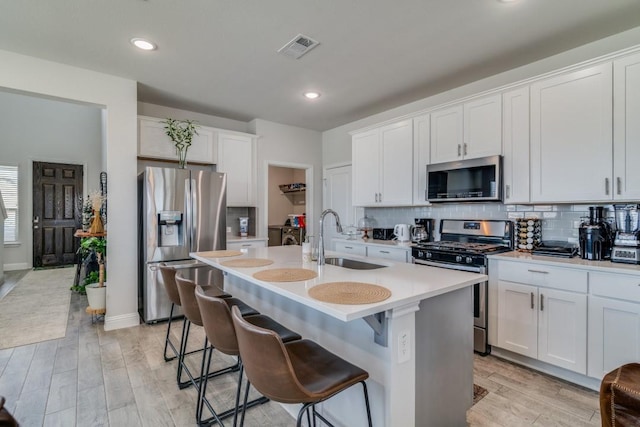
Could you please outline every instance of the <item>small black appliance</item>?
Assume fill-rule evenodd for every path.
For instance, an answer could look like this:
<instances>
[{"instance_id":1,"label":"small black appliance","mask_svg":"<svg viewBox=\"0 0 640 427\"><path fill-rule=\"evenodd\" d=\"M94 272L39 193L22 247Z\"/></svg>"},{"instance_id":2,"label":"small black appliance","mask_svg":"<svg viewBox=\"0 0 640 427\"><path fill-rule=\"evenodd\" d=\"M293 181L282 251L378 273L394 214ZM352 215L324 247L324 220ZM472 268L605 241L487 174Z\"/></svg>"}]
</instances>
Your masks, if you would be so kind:
<instances>
[{"instance_id":1,"label":"small black appliance","mask_svg":"<svg viewBox=\"0 0 640 427\"><path fill-rule=\"evenodd\" d=\"M392 240L394 237L394 229L392 228L373 228L373 239L378 240Z\"/></svg>"},{"instance_id":2,"label":"small black appliance","mask_svg":"<svg viewBox=\"0 0 640 427\"><path fill-rule=\"evenodd\" d=\"M589 207L589 220L582 223L579 229L579 237L580 251L582 259L595 260L603 260L610 259L612 246L611 235L612 230L610 225L604 218L604 207Z\"/></svg>"}]
</instances>

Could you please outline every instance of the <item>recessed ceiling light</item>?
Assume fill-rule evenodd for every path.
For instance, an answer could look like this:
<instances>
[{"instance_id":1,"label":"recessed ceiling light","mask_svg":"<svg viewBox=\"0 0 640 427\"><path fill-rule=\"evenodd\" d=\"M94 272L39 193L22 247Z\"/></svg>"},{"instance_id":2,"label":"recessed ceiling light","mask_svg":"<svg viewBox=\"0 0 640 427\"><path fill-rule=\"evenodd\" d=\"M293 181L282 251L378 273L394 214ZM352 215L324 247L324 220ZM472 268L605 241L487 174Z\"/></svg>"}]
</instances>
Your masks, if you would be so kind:
<instances>
[{"instance_id":1,"label":"recessed ceiling light","mask_svg":"<svg viewBox=\"0 0 640 427\"><path fill-rule=\"evenodd\" d=\"M304 93L304 97L308 99L316 99L321 96L319 92L312 91L309 91Z\"/></svg>"},{"instance_id":2,"label":"recessed ceiling light","mask_svg":"<svg viewBox=\"0 0 640 427\"><path fill-rule=\"evenodd\" d=\"M145 39L139 38L132 38L131 41L132 44L140 49L150 51L150 50L154 50L158 47L155 44Z\"/></svg>"}]
</instances>

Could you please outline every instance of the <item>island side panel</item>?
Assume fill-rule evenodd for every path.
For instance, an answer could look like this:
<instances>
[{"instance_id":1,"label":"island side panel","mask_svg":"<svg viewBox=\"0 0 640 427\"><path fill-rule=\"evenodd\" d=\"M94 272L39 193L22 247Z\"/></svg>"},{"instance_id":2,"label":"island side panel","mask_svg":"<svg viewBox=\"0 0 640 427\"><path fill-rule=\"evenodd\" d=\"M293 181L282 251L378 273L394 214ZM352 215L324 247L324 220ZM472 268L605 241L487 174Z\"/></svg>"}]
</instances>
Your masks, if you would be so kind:
<instances>
[{"instance_id":1,"label":"island side panel","mask_svg":"<svg viewBox=\"0 0 640 427\"><path fill-rule=\"evenodd\" d=\"M472 406L473 392L473 321L472 286L421 301L420 308L416 315L416 426L466 426L466 411Z\"/></svg>"}]
</instances>

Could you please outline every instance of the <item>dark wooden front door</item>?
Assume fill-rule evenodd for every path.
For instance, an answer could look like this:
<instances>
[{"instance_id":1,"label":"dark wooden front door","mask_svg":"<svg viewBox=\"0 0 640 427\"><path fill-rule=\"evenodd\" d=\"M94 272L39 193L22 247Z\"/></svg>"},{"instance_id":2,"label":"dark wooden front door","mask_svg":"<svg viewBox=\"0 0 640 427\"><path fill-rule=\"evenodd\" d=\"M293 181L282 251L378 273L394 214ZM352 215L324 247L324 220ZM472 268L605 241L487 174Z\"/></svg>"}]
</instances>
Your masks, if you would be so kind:
<instances>
[{"instance_id":1,"label":"dark wooden front door","mask_svg":"<svg viewBox=\"0 0 640 427\"><path fill-rule=\"evenodd\" d=\"M73 233L81 226L81 197L83 193L83 165L37 162L33 162L33 267L51 267L74 264L78 242Z\"/></svg>"}]
</instances>

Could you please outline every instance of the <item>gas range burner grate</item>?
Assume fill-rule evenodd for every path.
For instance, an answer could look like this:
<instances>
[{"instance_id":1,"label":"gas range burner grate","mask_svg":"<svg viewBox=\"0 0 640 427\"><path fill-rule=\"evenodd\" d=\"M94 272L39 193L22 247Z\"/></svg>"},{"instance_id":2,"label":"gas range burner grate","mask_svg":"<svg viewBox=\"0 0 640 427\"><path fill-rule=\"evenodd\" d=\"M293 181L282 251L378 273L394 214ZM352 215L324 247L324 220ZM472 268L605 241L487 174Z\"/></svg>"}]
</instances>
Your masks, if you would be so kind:
<instances>
[{"instance_id":1,"label":"gas range burner grate","mask_svg":"<svg viewBox=\"0 0 640 427\"><path fill-rule=\"evenodd\" d=\"M497 244L475 243L466 242L446 241L440 241L438 242L430 242L417 245L421 249L451 251L471 253L485 253L508 250L510 248Z\"/></svg>"}]
</instances>

